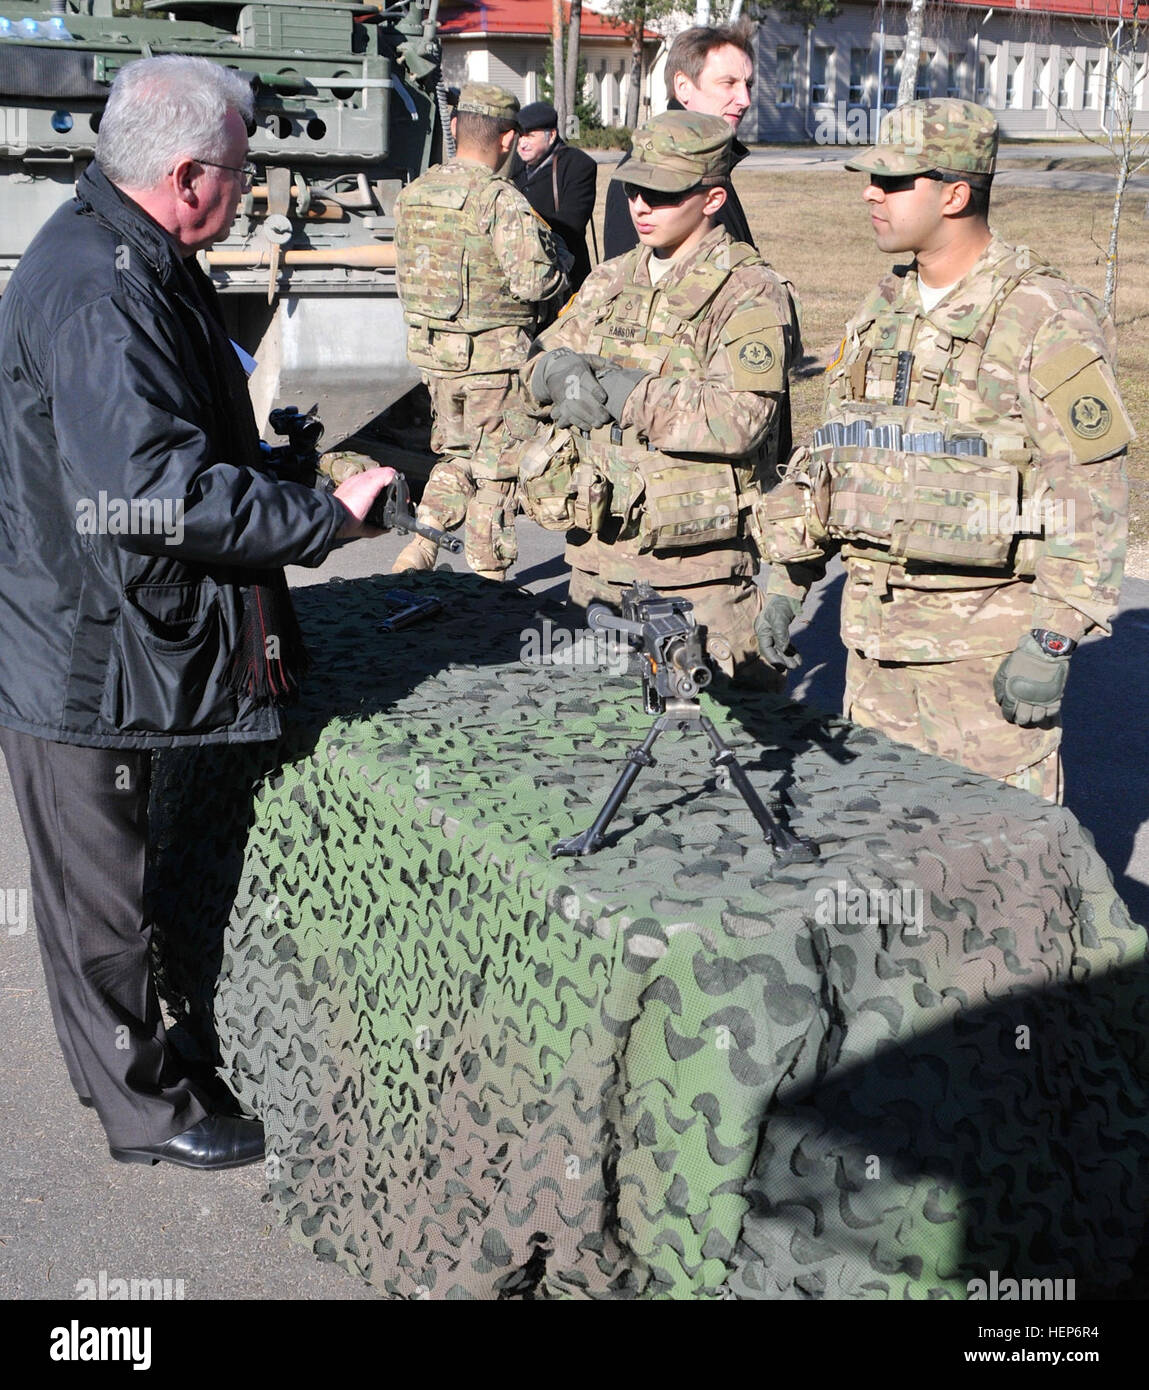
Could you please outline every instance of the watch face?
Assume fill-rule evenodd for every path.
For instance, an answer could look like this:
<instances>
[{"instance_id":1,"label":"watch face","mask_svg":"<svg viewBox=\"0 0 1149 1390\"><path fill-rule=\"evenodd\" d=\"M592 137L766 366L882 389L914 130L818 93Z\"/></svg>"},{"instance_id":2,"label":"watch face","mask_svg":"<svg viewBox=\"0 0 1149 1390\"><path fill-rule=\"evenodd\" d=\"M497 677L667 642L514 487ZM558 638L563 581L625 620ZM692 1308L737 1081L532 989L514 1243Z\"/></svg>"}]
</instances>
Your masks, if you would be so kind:
<instances>
[{"instance_id":1,"label":"watch face","mask_svg":"<svg viewBox=\"0 0 1149 1390\"><path fill-rule=\"evenodd\" d=\"M1046 654L1057 657L1070 655L1076 647L1076 641L1060 634L1044 629L1033 629L1032 634Z\"/></svg>"}]
</instances>

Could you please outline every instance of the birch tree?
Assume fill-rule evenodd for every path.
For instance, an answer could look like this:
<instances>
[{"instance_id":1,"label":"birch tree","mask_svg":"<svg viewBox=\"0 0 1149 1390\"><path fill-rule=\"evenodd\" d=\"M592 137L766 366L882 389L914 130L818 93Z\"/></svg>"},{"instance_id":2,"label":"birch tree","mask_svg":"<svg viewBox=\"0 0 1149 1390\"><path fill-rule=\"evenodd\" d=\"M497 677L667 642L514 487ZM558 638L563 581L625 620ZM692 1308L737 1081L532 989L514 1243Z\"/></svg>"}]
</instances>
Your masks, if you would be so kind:
<instances>
[{"instance_id":1,"label":"birch tree","mask_svg":"<svg viewBox=\"0 0 1149 1390\"><path fill-rule=\"evenodd\" d=\"M907 15L905 39L897 100L898 107L914 99L917 74L920 61L924 16L926 0L911 0Z\"/></svg>"},{"instance_id":2,"label":"birch tree","mask_svg":"<svg viewBox=\"0 0 1149 1390\"><path fill-rule=\"evenodd\" d=\"M1106 244L1102 247L1106 265L1104 309L1113 316L1119 276L1119 235L1124 199L1131 179L1149 166L1149 129L1135 127L1135 117L1149 71L1149 5L1143 0L1134 0L1129 13L1099 22L1093 34L1101 34L1107 83L1099 128L1086 128L1077 113L1058 104L1058 116L1082 137L1108 151L1114 179L1114 195Z\"/></svg>"}]
</instances>

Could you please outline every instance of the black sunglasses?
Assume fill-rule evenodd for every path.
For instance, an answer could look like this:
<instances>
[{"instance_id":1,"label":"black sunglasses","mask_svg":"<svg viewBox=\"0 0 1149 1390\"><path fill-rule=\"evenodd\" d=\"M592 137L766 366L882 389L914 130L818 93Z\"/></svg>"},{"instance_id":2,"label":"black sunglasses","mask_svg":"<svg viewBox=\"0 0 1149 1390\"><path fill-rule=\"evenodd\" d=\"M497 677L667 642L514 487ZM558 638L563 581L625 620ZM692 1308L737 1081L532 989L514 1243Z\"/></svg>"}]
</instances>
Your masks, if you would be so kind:
<instances>
[{"instance_id":1,"label":"black sunglasses","mask_svg":"<svg viewBox=\"0 0 1149 1390\"><path fill-rule=\"evenodd\" d=\"M890 193L912 189L917 178L924 178L934 181L945 181L945 175L936 169L912 174L896 175L887 175L873 174L869 176L870 184L877 187L884 193Z\"/></svg>"},{"instance_id":2,"label":"black sunglasses","mask_svg":"<svg viewBox=\"0 0 1149 1390\"><path fill-rule=\"evenodd\" d=\"M688 198L700 192L706 192L703 186L697 185L685 190L674 192L655 190L624 182L623 189L627 201L633 201L640 196L651 209L655 208L679 205Z\"/></svg>"}]
</instances>

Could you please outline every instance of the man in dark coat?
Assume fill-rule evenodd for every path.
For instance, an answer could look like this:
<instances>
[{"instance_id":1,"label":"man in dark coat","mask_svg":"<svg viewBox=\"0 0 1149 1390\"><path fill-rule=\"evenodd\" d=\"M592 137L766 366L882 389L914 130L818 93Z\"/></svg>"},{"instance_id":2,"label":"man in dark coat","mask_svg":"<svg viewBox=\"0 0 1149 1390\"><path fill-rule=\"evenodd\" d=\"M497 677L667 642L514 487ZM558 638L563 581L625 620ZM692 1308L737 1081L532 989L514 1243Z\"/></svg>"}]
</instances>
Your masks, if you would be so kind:
<instances>
[{"instance_id":1,"label":"man in dark coat","mask_svg":"<svg viewBox=\"0 0 1149 1390\"><path fill-rule=\"evenodd\" d=\"M558 134L556 109L549 103L540 101L526 105L518 112L521 132L510 178L534 209L562 240L575 260L569 278L572 291L577 291L590 272L591 265L587 242L587 228L593 213L596 195L597 165L591 156L566 144Z\"/></svg>"},{"instance_id":2,"label":"man in dark coat","mask_svg":"<svg viewBox=\"0 0 1149 1390\"><path fill-rule=\"evenodd\" d=\"M330 496L265 472L243 370L223 328L213 290L194 255L226 235L252 171L245 163L253 101L247 80L203 58L163 57L128 64L116 78L101 124L95 162L80 176L75 200L58 210L29 245L0 303L0 737L29 850L34 913L54 1022L72 1084L81 1103L96 1108L116 1160L215 1169L258 1161L264 1152L262 1124L220 1109L167 1043L149 960L150 924L143 909L150 757L153 749L269 740L280 732L277 703L293 689L305 656L281 566L320 564L337 541L374 534L363 518L394 471L380 468L351 479Z\"/></svg>"},{"instance_id":3,"label":"man in dark coat","mask_svg":"<svg viewBox=\"0 0 1149 1390\"><path fill-rule=\"evenodd\" d=\"M751 103L754 66L749 27L737 25L720 27L698 27L685 30L674 39L667 56L666 73L668 108L720 116L735 130ZM608 259L624 254L639 243L630 217L622 183L616 179L608 185L604 224L603 255ZM731 182L727 188L727 201L715 217L716 225L724 227L733 239L755 246L743 208ZM732 165L740 161L749 151L735 138L733 142Z\"/></svg>"}]
</instances>

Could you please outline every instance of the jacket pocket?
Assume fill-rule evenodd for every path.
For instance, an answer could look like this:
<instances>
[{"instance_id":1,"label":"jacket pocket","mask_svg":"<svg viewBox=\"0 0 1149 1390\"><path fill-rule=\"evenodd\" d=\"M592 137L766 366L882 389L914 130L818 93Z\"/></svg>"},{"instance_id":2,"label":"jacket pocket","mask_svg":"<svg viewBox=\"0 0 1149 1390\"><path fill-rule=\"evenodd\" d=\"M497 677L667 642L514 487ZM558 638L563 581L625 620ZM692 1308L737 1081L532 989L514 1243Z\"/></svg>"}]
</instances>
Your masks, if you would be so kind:
<instances>
[{"instance_id":1,"label":"jacket pocket","mask_svg":"<svg viewBox=\"0 0 1149 1390\"><path fill-rule=\"evenodd\" d=\"M233 722L237 714L237 697L221 683L228 653L217 587L208 580L194 583L136 585L128 588L112 634L111 653L101 706L101 717L119 730L172 733L214 729Z\"/></svg>"}]
</instances>

